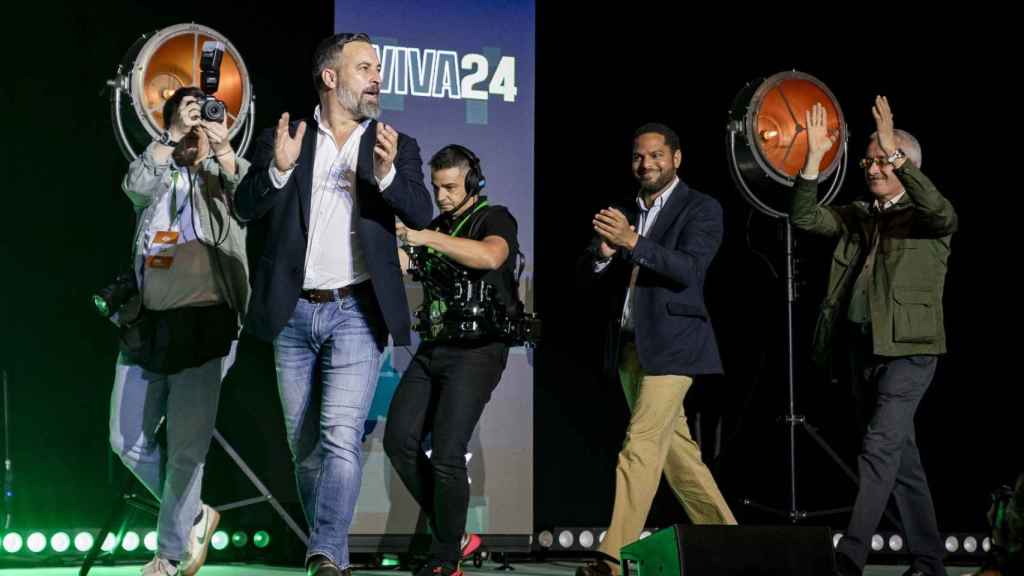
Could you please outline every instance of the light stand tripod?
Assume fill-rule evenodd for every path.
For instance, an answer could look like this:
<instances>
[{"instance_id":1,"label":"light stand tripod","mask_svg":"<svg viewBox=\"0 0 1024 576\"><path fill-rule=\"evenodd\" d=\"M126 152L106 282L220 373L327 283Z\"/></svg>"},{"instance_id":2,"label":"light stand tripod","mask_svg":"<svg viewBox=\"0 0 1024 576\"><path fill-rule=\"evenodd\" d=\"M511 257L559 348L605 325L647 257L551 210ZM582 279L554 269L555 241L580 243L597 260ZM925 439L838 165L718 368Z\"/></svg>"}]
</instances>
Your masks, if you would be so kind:
<instances>
[{"instance_id":1,"label":"light stand tripod","mask_svg":"<svg viewBox=\"0 0 1024 576\"><path fill-rule=\"evenodd\" d=\"M787 400L787 410L783 419L787 427L788 481L788 508L784 509L765 506L744 498L744 505L787 518L794 523L809 518L829 515L850 511L849 507L838 508L811 512L800 509L797 502L797 459L796 444L797 428L803 430L836 464L856 486L857 475L830 446L819 433L816 427L809 423L805 416L796 412L795 401L793 305L796 299L795 272L793 253L792 224L788 218L784 218L783 223L785 260L786 308L785 318L786 332L784 343L784 370L788 393Z\"/></svg>"},{"instance_id":2,"label":"light stand tripod","mask_svg":"<svg viewBox=\"0 0 1024 576\"><path fill-rule=\"evenodd\" d=\"M129 473L126 477L119 495L114 501L107 519L97 532L93 540L93 545L86 554L78 576L86 576L94 564L103 554L102 546L108 533L110 533L115 523L120 523L116 533L113 546L107 555L112 556L120 545L130 518L129 507L156 516L159 511L159 504L148 495L140 495L133 492L134 476ZM265 502L269 503L304 545L308 545L308 536L233 448L215 428L213 437L257 489L260 496L215 507L220 512Z\"/></svg>"},{"instance_id":3,"label":"light stand tripod","mask_svg":"<svg viewBox=\"0 0 1024 576\"><path fill-rule=\"evenodd\" d=\"M785 317L784 374L788 390L786 414L783 419L787 427L788 500L786 509L766 506L744 498L745 505L787 518L794 523L810 518L844 512L850 508L840 508L810 512L798 506L796 429L803 430L831 459L856 486L858 476L828 444L806 417L796 412L795 400L793 307L796 297L792 228L786 209L785 195L795 182L795 170L806 153L807 141L802 123L806 109L816 102L824 102L832 122L829 127L836 131L840 146L823 160L822 180L835 175L826 193L819 197L819 204L827 204L835 197L845 177L848 148L846 127L834 96L820 81L806 74L793 71L776 74L766 79L749 83L738 94L731 109L726 141L731 175L738 189L752 206L762 213L782 221L784 244ZM887 511L886 516L899 526L895 518Z\"/></svg>"}]
</instances>

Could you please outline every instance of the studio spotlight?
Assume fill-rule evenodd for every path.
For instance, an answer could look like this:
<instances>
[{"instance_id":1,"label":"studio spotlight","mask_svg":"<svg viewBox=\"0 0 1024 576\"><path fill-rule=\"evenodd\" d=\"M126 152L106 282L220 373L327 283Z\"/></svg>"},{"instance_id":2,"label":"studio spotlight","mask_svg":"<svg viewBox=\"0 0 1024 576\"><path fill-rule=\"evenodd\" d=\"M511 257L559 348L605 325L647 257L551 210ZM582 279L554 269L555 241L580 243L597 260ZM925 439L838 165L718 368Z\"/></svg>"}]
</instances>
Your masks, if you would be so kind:
<instances>
[{"instance_id":1,"label":"studio spotlight","mask_svg":"<svg viewBox=\"0 0 1024 576\"><path fill-rule=\"evenodd\" d=\"M125 157L130 161L134 160L150 142L164 132L163 106L179 87L193 86L212 91L203 104L204 117L216 118L215 111L226 117L229 139L241 138L236 149L239 156L244 154L251 140L254 127L254 95L249 73L238 51L228 39L213 29L193 23L170 26L142 36L131 47L118 66L115 77L107 82L111 89L111 116L116 140ZM214 77L213 71L219 72L219 77Z\"/></svg>"}]
</instances>

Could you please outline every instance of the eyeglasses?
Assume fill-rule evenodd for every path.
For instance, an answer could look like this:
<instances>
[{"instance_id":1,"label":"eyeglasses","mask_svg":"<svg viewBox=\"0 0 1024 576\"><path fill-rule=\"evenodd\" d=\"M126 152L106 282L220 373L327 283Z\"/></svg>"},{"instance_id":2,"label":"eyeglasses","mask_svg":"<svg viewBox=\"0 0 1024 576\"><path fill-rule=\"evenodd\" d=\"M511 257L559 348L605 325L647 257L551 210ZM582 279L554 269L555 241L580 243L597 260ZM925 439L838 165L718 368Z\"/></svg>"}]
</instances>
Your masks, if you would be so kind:
<instances>
[{"instance_id":1,"label":"eyeglasses","mask_svg":"<svg viewBox=\"0 0 1024 576\"><path fill-rule=\"evenodd\" d=\"M880 169L889 164L887 158L883 157L878 157L874 158L862 158L859 162L860 167L864 169L870 169L871 165L876 164Z\"/></svg>"}]
</instances>

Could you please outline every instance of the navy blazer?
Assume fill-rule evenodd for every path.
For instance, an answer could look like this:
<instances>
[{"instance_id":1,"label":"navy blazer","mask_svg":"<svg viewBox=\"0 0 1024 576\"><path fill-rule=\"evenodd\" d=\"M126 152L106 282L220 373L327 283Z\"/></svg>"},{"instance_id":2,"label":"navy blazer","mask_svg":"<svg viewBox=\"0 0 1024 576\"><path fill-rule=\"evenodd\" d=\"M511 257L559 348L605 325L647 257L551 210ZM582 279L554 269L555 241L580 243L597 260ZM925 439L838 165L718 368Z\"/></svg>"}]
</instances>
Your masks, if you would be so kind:
<instances>
[{"instance_id":1,"label":"navy blazer","mask_svg":"<svg viewBox=\"0 0 1024 576\"><path fill-rule=\"evenodd\" d=\"M274 128L266 129L256 142L250 170L236 191L236 210L243 219L250 220L250 234L264 239L265 249L258 256L250 251L252 292L245 326L247 331L266 341L272 341L291 318L302 290L310 214L315 149L318 127L316 120L305 119L307 126L297 164L286 185L280 189L274 188L268 171L274 157ZM390 186L381 193L373 173L373 150L376 139L376 121L371 121L360 141L356 185L358 213L354 224L378 304L388 331L397 345L408 345L410 341L410 315L400 270L395 233L395 215L411 228L421 229L430 222L433 210L432 199L424 184L419 146L414 139L399 132L398 149L394 164L397 173ZM297 120L288 127L294 137L298 124Z\"/></svg>"},{"instance_id":2,"label":"navy blazer","mask_svg":"<svg viewBox=\"0 0 1024 576\"><path fill-rule=\"evenodd\" d=\"M617 369L620 344L620 323L630 276L634 265L639 266L635 290L635 305L632 311L638 357L644 372L651 375L696 375L722 372L721 361L712 325L704 303L704 287L706 272L722 241L723 231L722 208L716 200L689 187L680 181L661 210L647 236L640 237L633 251L621 250L601 275L612 287L605 355L605 369ZM637 224L639 209L634 202L621 208L633 226ZM589 266L591 276L597 242L585 254L582 265Z\"/></svg>"}]
</instances>

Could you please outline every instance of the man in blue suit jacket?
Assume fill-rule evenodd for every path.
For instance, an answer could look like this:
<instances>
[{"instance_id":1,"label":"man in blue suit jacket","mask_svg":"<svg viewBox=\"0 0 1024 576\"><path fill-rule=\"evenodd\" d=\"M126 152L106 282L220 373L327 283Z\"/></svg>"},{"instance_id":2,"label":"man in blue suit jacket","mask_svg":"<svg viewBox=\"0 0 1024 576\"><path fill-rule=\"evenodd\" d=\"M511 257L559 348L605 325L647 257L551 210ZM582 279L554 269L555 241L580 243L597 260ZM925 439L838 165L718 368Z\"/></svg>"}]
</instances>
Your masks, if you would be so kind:
<instances>
[{"instance_id":1,"label":"man in blue suit jacket","mask_svg":"<svg viewBox=\"0 0 1024 576\"><path fill-rule=\"evenodd\" d=\"M420 153L415 140L379 122L380 62L366 34L339 34L322 41L313 57L313 74L320 102L311 119L290 124L287 112L257 140L252 168L236 192L237 211L265 241L265 250L253 264L251 300L246 325L249 332L273 343L279 391L302 504L312 532L305 561L309 575L331 576L349 572L348 535L361 482L361 444L364 421L375 391L380 359L389 333L398 345L409 344L410 316L401 278L395 235L395 216L410 228L420 229L431 221L432 201L423 183Z\"/></svg>"},{"instance_id":2,"label":"man in blue suit jacket","mask_svg":"<svg viewBox=\"0 0 1024 576\"><path fill-rule=\"evenodd\" d=\"M699 448L691 437L681 404L696 375L723 372L714 333L703 301L705 273L720 245L723 231L721 206L712 198L690 188L675 175L682 161L677 134L667 126L652 123L640 127L635 133L632 168L640 187L636 202L628 207L603 209L594 218L595 241L583 264L618 289L607 353L614 355L631 416L616 472L616 493L611 522L599 549L604 559L580 568L577 576L603 576L619 573L618 562L621 546L639 539L663 471L676 496L694 523L735 524L735 519L701 458Z\"/></svg>"}]
</instances>

